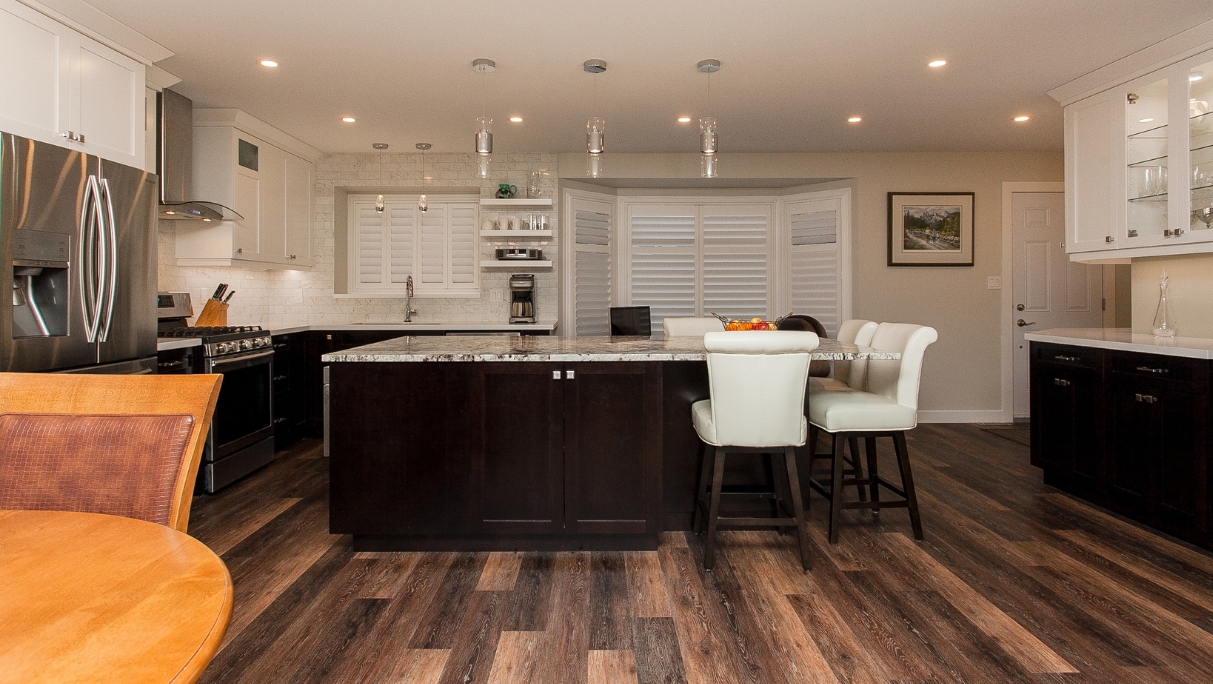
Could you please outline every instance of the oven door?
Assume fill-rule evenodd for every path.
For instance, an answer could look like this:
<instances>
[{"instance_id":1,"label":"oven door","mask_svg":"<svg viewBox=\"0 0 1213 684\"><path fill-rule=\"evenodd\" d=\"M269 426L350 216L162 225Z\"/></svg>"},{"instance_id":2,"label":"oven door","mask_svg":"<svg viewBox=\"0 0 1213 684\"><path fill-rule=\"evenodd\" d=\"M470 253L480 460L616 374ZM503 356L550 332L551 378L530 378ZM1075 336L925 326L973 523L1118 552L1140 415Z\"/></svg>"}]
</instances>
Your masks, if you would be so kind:
<instances>
[{"instance_id":1,"label":"oven door","mask_svg":"<svg viewBox=\"0 0 1213 684\"><path fill-rule=\"evenodd\" d=\"M259 442L273 435L272 408L272 358L273 349L205 360L206 373L219 373L224 375L203 459L207 462L214 462Z\"/></svg>"}]
</instances>

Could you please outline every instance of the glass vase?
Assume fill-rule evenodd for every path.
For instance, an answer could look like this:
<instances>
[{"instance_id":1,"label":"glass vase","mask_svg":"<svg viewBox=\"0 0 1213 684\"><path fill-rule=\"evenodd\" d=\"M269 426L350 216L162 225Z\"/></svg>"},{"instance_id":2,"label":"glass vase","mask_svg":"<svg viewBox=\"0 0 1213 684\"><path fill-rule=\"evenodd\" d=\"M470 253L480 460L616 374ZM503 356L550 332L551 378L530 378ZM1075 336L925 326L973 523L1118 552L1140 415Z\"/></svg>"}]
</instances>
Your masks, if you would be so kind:
<instances>
[{"instance_id":1,"label":"glass vase","mask_svg":"<svg viewBox=\"0 0 1213 684\"><path fill-rule=\"evenodd\" d=\"M1176 335L1175 322L1169 307L1168 296L1168 275L1164 268L1160 280L1160 297L1152 327L1153 334L1158 337L1172 338Z\"/></svg>"}]
</instances>

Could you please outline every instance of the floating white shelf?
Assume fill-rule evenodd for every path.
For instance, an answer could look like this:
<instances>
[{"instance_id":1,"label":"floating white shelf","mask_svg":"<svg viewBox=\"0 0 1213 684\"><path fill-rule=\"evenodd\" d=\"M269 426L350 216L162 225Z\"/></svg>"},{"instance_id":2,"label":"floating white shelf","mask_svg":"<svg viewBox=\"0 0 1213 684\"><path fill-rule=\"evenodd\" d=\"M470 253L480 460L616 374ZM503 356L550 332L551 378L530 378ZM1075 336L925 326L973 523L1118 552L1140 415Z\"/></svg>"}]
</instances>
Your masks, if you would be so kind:
<instances>
[{"instance_id":1,"label":"floating white shelf","mask_svg":"<svg viewBox=\"0 0 1213 684\"><path fill-rule=\"evenodd\" d=\"M493 230L487 231L481 230L479 235L483 238L500 239L506 240L515 239L527 239L552 238L552 230L524 230Z\"/></svg>"},{"instance_id":2,"label":"floating white shelf","mask_svg":"<svg viewBox=\"0 0 1213 684\"><path fill-rule=\"evenodd\" d=\"M495 269L516 268L536 269L551 268L554 263L550 260L529 260L517 259L515 260L482 260L480 263L481 268Z\"/></svg>"},{"instance_id":3,"label":"floating white shelf","mask_svg":"<svg viewBox=\"0 0 1213 684\"><path fill-rule=\"evenodd\" d=\"M481 207L502 209L509 208L532 207L552 209L553 204L552 198L523 198L507 199L483 198L479 200Z\"/></svg>"}]
</instances>

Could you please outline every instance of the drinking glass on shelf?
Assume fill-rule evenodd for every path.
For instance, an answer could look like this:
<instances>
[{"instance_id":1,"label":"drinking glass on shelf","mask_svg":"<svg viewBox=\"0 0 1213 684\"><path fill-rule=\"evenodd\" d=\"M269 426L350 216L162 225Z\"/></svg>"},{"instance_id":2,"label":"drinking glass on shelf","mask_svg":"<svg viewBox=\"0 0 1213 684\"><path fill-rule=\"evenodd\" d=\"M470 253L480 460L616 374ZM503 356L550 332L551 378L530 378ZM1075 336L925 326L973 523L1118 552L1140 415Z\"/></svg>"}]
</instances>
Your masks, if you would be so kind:
<instances>
[{"instance_id":1,"label":"drinking glass on shelf","mask_svg":"<svg viewBox=\"0 0 1213 684\"><path fill-rule=\"evenodd\" d=\"M1155 185L1152 192L1149 194L1156 195L1166 194L1168 190L1167 184L1168 186L1167 180L1168 176L1167 171L1167 167L1163 166L1157 166L1155 169Z\"/></svg>"},{"instance_id":2,"label":"drinking glass on shelf","mask_svg":"<svg viewBox=\"0 0 1213 684\"><path fill-rule=\"evenodd\" d=\"M1137 197L1145 197L1154 194L1153 189L1156 183L1155 167L1141 167L1141 184Z\"/></svg>"}]
</instances>

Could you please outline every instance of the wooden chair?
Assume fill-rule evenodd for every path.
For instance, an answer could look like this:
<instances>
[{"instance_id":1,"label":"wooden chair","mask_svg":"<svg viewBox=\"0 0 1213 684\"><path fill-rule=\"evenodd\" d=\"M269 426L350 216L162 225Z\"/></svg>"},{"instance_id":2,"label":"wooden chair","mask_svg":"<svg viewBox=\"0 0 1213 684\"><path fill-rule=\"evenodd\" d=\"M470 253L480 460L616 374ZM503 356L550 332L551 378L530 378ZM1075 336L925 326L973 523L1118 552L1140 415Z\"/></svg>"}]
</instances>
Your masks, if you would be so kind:
<instances>
[{"instance_id":1,"label":"wooden chair","mask_svg":"<svg viewBox=\"0 0 1213 684\"><path fill-rule=\"evenodd\" d=\"M218 396L222 374L152 376L0 373L0 509L61 510L102 513L146 520L186 532L198 466Z\"/></svg>"}]
</instances>

